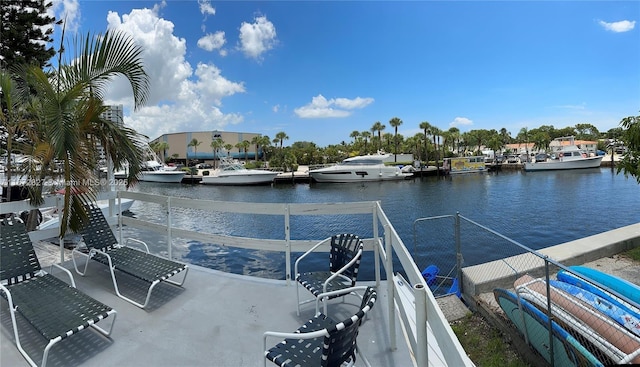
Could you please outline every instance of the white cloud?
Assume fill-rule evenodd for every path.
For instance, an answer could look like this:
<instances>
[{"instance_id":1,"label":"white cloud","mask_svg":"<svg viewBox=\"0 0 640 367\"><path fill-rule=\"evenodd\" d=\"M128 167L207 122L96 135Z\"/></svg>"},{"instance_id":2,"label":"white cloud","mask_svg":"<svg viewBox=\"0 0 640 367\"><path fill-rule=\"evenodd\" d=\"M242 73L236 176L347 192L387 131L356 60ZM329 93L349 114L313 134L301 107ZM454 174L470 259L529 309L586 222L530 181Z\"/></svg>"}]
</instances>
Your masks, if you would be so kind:
<instances>
[{"instance_id":1,"label":"white cloud","mask_svg":"<svg viewBox=\"0 0 640 367\"><path fill-rule=\"evenodd\" d=\"M263 53L273 48L277 43L275 26L271 22L267 20L266 16L255 17L254 23L243 22L240 28L240 45L239 47L246 56L256 59L261 59Z\"/></svg>"},{"instance_id":2,"label":"white cloud","mask_svg":"<svg viewBox=\"0 0 640 367\"><path fill-rule=\"evenodd\" d=\"M224 130L225 126L242 122L243 116L236 113L224 113L221 109L223 98L238 93L243 93L245 89L242 82L234 82L225 78L219 68L212 64L199 63L195 69L184 59L187 53L186 40L173 35L174 24L158 16L158 6L153 9L135 9L121 16L111 11L107 16L108 28L123 30L129 33L137 44L143 48L142 56L146 72L150 79L150 95L146 106L125 117L125 123L139 132L153 138L166 133L182 131L214 129ZM130 111L133 103L131 88L127 82L119 78L111 84L106 97L106 104L124 104Z\"/></svg>"},{"instance_id":3,"label":"white cloud","mask_svg":"<svg viewBox=\"0 0 640 367\"><path fill-rule=\"evenodd\" d=\"M209 0L198 0L200 11L205 17L205 19L207 15L213 15L217 14L215 9L211 4Z\"/></svg>"},{"instance_id":4,"label":"white cloud","mask_svg":"<svg viewBox=\"0 0 640 367\"><path fill-rule=\"evenodd\" d=\"M607 22L600 20L599 23L603 28L609 31L615 32L617 33L630 31L630 30L634 29L635 25L636 22L634 21L625 20L616 22Z\"/></svg>"},{"instance_id":5,"label":"white cloud","mask_svg":"<svg viewBox=\"0 0 640 367\"><path fill-rule=\"evenodd\" d=\"M355 99L339 98L327 100L325 97L320 94L312 99L311 103L295 109L294 111L299 118L338 118L350 116L352 112L348 110L359 108L363 108L372 103L375 99L371 98L366 98L356 97ZM338 109L333 108L333 106L338 107Z\"/></svg>"},{"instance_id":6,"label":"white cloud","mask_svg":"<svg viewBox=\"0 0 640 367\"><path fill-rule=\"evenodd\" d=\"M222 48L226 42L225 35L225 31L219 31L213 34L210 33L199 39L197 43L198 47L199 47L207 51L212 51L218 49L220 54L223 56L226 56L227 52Z\"/></svg>"},{"instance_id":7,"label":"white cloud","mask_svg":"<svg viewBox=\"0 0 640 367\"><path fill-rule=\"evenodd\" d=\"M473 121L465 117L457 117L448 125L451 127L466 126L473 125Z\"/></svg>"},{"instance_id":8,"label":"white cloud","mask_svg":"<svg viewBox=\"0 0 640 367\"><path fill-rule=\"evenodd\" d=\"M81 16L79 0L54 0L51 7L46 11L50 15L55 16L57 20L61 20L65 23L64 25L67 32L76 33L80 24ZM49 25L44 27L47 28L52 27Z\"/></svg>"},{"instance_id":9,"label":"white cloud","mask_svg":"<svg viewBox=\"0 0 640 367\"><path fill-rule=\"evenodd\" d=\"M273 106L272 109L273 112L276 113L279 111L280 107L279 103L278 105Z\"/></svg>"},{"instance_id":10,"label":"white cloud","mask_svg":"<svg viewBox=\"0 0 640 367\"><path fill-rule=\"evenodd\" d=\"M336 98L335 101L336 106L347 109L352 109L361 108L365 107L373 102L373 98L365 98L357 97L354 99L340 98Z\"/></svg>"}]
</instances>

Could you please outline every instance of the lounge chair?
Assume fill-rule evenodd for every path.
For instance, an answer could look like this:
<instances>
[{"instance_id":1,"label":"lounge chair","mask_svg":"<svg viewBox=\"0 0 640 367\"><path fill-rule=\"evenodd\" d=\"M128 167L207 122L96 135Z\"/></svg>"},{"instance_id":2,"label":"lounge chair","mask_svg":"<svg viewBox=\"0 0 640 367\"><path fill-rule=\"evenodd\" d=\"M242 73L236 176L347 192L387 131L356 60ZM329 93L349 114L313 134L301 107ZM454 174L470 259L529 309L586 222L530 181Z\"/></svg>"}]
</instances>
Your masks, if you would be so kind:
<instances>
[{"instance_id":1,"label":"lounge chair","mask_svg":"<svg viewBox=\"0 0 640 367\"><path fill-rule=\"evenodd\" d=\"M263 347L265 355L264 366L268 360L280 366L340 366L346 362L350 366L354 365L357 352L366 365L370 364L358 350L356 341L359 327L365 315L373 306L377 297L375 289L371 287L366 287L359 310L352 316L339 323L319 312L305 324L292 333L287 333L268 331L263 334ZM273 337L286 338L282 342L267 350L267 337ZM334 292L340 294L350 293L350 289Z\"/></svg>"},{"instance_id":2,"label":"lounge chair","mask_svg":"<svg viewBox=\"0 0 640 367\"><path fill-rule=\"evenodd\" d=\"M294 270L296 277L297 315L300 315L300 305L314 301L317 299L326 300L342 296L334 293L327 295L327 293L355 286L364 245L362 241L357 235L351 234L341 234L333 236L321 241L297 259L295 263ZM299 269L300 262L319 247L328 243L331 245L330 256L330 266L328 271L306 272L300 274ZM300 301L299 288L300 285L312 293L315 298L303 301ZM323 301L324 313L327 313L327 304ZM315 312L318 313L317 307Z\"/></svg>"},{"instance_id":3,"label":"lounge chair","mask_svg":"<svg viewBox=\"0 0 640 367\"><path fill-rule=\"evenodd\" d=\"M118 243L108 223L101 210L94 206L88 206L89 222L82 230L81 234L88 251L83 253L78 246L72 252L72 258L76 272L82 276L85 276L90 258L104 264L109 267L116 294L121 298L141 308L147 308L153 288L162 281L178 286L183 286L189 267L185 264L151 254L146 243L136 239L128 238L124 246ZM116 270L122 272L149 283L146 299L144 303L140 303L120 293L116 277ZM83 271L80 271L76 262L76 255L85 256L86 260ZM145 252L126 245L130 242L136 243L144 247ZM183 273L181 281L177 282L171 279L179 273Z\"/></svg>"},{"instance_id":4,"label":"lounge chair","mask_svg":"<svg viewBox=\"0 0 640 367\"><path fill-rule=\"evenodd\" d=\"M16 317L16 312L20 314L45 338L49 341L43 352L41 365L45 367L49 352L54 345L72 335L91 326L106 337L110 336L116 317L116 311L75 288L75 283L71 272L57 264L51 266L63 270L69 277L71 285L42 270L24 224L16 220L2 219L0 225L0 294L7 300L14 332L15 341L18 349L31 366L38 366L21 346ZM108 331L96 325L100 321L112 315L112 321Z\"/></svg>"}]
</instances>

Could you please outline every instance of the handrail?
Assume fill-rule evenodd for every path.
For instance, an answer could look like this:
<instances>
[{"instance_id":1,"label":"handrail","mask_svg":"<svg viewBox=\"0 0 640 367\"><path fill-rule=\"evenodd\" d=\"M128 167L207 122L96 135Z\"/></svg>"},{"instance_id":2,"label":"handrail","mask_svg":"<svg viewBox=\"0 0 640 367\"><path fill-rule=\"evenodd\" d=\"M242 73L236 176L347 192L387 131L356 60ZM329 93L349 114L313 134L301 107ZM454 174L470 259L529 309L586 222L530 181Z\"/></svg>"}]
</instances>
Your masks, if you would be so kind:
<instances>
[{"instance_id":1,"label":"handrail","mask_svg":"<svg viewBox=\"0 0 640 367\"><path fill-rule=\"evenodd\" d=\"M469 363L468 358L447 322L407 248L384 212L379 201L335 203L249 203L200 200L126 191L114 191L100 195L99 199L113 199L117 208L120 199L130 199L162 205L166 213L166 217L155 223L126 216L118 216L118 227L129 226L134 228L149 229L167 236L168 254L172 254L172 237L186 238L249 249L279 251L284 253L287 264L285 272L287 281L292 280L291 257L292 252L304 252L318 242L314 239L291 240L291 217L298 216L343 214L371 214L373 233L372 238L363 238L366 251L374 251L374 268L376 284L381 283L381 265L383 265L388 286L390 344L394 349L396 345L396 310L395 285L393 278L395 271L403 271L409 282L420 291L416 293L416 305L426 305L417 307L415 320L428 320L430 327L439 338L437 342L441 349L448 365L464 365ZM284 231L282 239L268 239L243 237L205 233L174 227L172 220L172 212L178 208L189 208L212 211L247 214L281 215L284 222ZM408 344L427 348L427 324L420 322L415 335L408 335L414 342ZM0 203L0 214L30 208L27 202L16 203ZM428 366L428 354L424 351L419 351L416 355L416 366ZM52 206L57 204L56 199L47 198L44 205ZM411 328L407 327L408 319L400 317L406 329L411 334ZM118 233L122 237L122 229Z\"/></svg>"}]
</instances>

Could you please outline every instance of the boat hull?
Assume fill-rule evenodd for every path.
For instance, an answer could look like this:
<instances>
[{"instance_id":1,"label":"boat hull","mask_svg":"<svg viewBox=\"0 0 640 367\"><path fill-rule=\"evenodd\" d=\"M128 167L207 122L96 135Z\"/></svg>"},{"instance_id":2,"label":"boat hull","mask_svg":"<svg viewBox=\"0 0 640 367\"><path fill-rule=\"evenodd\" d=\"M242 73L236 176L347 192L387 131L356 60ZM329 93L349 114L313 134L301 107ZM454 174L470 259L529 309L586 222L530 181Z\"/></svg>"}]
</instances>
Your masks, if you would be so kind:
<instances>
[{"instance_id":1,"label":"boat hull","mask_svg":"<svg viewBox=\"0 0 640 367\"><path fill-rule=\"evenodd\" d=\"M201 184L210 185L264 185L271 184L279 173L277 172L254 170L245 170L248 172L237 171L227 174L223 173L218 175L204 176L202 177ZM234 173L239 172L241 173Z\"/></svg>"},{"instance_id":2,"label":"boat hull","mask_svg":"<svg viewBox=\"0 0 640 367\"><path fill-rule=\"evenodd\" d=\"M351 169L342 167L338 169L331 169L334 167L329 167L308 172L310 176L315 182L330 183L366 182L369 181L382 181L403 180L412 176L412 173L404 173L398 169L387 170L377 169L374 170L370 169L355 168Z\"/></svg>"},{"instance_id":3,"label":"boat hull","mask_svg":"<svg viewBox=\"0 0 640 367\"><path fill-rule=\"evenodd\" d=\"M53 215L50 215L48 219L39 224L38 229L42 230L59 227L59 216L53 212ZM119 201L115 199L115 207L117 212L119 206L118 204L120 201L120 208L122 213L129 210L135 201L131 199L122 199ZM96 203L105 215L109 215L109 200L100 200ZM42 211L45 218L48 216L46 211ZM55 208L50 209L55 211Z\"/></svg>"},{"instance_id":4,"label":"boat hull","mask_svg":"<svg viewBox=\"0 0 640 367\"><path fill-rule=\"evenodd\" d=\"M593 168L599 168L603 157L601 156L596 156L594 157L587 157L582 159L561 161L562 160L555 160L543 162L524 162L524 171L536 171L559 170L584 169Z\"/></svg>"},{"instance_id":5,"label":"boat hull","mask_svg":"<svg viewBox=\"0 0 640 367\"><path fill-rule=\"evenodd\" d=\"M139 181L147 182L168 183L180 183L185 176L185 172L179 171L150 171L146 172L141 172L138 176Z\"/></svg>"}]
</instances>

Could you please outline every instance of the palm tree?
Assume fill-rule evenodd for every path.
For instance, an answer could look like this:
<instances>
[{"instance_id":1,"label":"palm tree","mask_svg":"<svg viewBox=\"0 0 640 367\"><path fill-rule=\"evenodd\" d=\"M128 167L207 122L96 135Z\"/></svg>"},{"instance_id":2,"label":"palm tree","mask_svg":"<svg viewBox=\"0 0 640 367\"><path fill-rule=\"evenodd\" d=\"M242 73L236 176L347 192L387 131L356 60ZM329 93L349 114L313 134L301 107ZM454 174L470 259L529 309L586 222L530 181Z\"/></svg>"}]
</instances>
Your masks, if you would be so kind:
<instances>
[{"instance_id":1,"label":"palm tree","mask_svg":"<svg viewBox=\"0 0 640 367\"><path fill-rule=\"evenodd\" d=\"M210 147L212 148L214 159L214 169L217 168L216 153L222 148L224 143L222 139L220 138L216 138L210 143Z\"/></svg>"},{"instance_id":2,"label":"palm tree","mask_svg":"<svg viewBox=\"0 0 640 367\"><path fill-rule=\"evenodd\" d=\"M169 144L165 141L157 141L152 144L151 145L151 149L161 157L162 162L165 162L165 151L169 148Z\"/></svg>"},{"instance_id":3,"label":"palm tree","mask_svg":"<svg viewBox=\"0 0 640 367\"><path fill-rule=\"evenodd\" d=\"M60 237L64 236L68 228L77 232L88 219L84 204L95 200L97 188L91 185L97 160L96 144L100 144L117 170L127 163L129 167L128 186L135 184L144 156L146 144L138 133L133 130L99 117L108 109L103 104L103 97L111 79L122 75L132 88L135 109L141 107L146 101L149 94L149 79L140 56L142 51L125 32L108 31L103 35L86 34L86 38L79 37L74 44L79 46L77 53L69 62L63 61L61 55L58 62L58 68L47 72L32 66L26 68L25 79L36 98L42 122L43 136L46 140L35 141L35 150L42 152L41 157L50 157L62 163L65 188L62 216L60 222ZM31 196L32 203L38 204L42 197Z\"/></svg>"},{"instance_id":4,"label":"palm tree","mask_svg":"<svg viewBox=\"0 0 640 367\"><path fill-rule=\"evenodd\" d=\"M267 148L271 145L271 141L269 137L269 136L264 135L266 136L262 136L259 141L259 144L262 149L263 153L263 159L266 165L267 158L266 153L267 155Z\"/></svg>"},{"instance_id":5,"label":"palm tree","mask_svg":"<svg viewBox=\"0 0 640 367\"><path fill-rule=\"evenodd\" d=\"M424 138L424 142L425 162L425 166L429 167L428 166L428 155L427 146L428 140L429 140L427 136L429 131L430 131L431 127L430 123L427 121L423 121L425 122L420 123L419 127L423 130Z\"/></svg>"},{"instance_id":6,"label":"palm tree","mask_svg":"<svg viewBox=\"0 0 640 367\"><path fill-rule=\"evenodd\" d=\"M438 150L437 137L441 135L442 131L438 128L434 126L431 126L428 132L432 136L433 140L434 148L434 157L436 165L437 172L439 173L439 157Z\"/></svg>"},{"instance_id":7,"label":"palm tree","mask_svg":"<svg viewBox=\"0 0 640 367\"><path fill-rule=\"evenodd\" d=\"M377 132L378 142L378 150L381 150L381 142L382 144L381 137L381 131L385 129L386 127L385 125L378 121L376 121L373 125L371 129L371 130L373 133Z\"/></svg>"},{"instance_id":8,"label":"palm tree","mask_svg":"<svg viewBox=\"0 0 640 367\"><path fill-rule=\"evenodd\" d=\"M461 134L459 128L455 127L451 127L448 131L451 139L452 147L452 151L455 152L456 156L459 154L459 146L458 148L460 137L461 139Z\"/></svg>"},{"instance_id":9,"label":"palm tree","mask_svg":"<svg viewBox=\"0 0 640 367\"><path fill-rule=\"evenodd\" d=\"M187 146L189 147L193 147L194 149L194 158L197 159L197 148L202 142L199 141L195 138L193 138L188 144ZM187 166L188 164L188 153L187 155Z\"/></svg>"},{"instance_id":10,"label":"palm tree","mask_svg":"<svg viewBox=\"0 0 640 367\"><path fill-rule=\"evenodd\" d=\"M527 161L529 161L528 142L529 144L529 132L527 128L528 127L523 127L520 131L517 137L519 142L523 142L527 145L525 145L526 153L527 158L526 156Z\"/></svg>"},{"instance_id":11,"label":"palm tree","mask_svg":"<svg viewBox=\"0 0 640 367\"><path fill-rule=\"evenodd\" d=\"M248 149L251 144L249 141L245 140L244 140L240 143L239 143L241 147L244 151L245 155L245 163L248 159Z\"/></svg>"},{"instance_id":12,"label":"palm tree","mask_svg":"<svg viewBox=\"0 0 640 367\"><path fill-rule=\"evenodd\" d=\"M364 131L360 133L360 136L363 138L364 142L364 152L365 154L368 153L367 148L367 144L368 140L371 136L371 133L368 131Z\"/></svg>"},{"instance_id":13,"label":"palm tree","mask_svg":"<svg viewBox=\"0 0 640 367\"><path fill-rule=\"evenodd\" d=\"M275 141L279 142L281 149L283 146L283 141L289 138L285 132L278 132L276 135Z\"/></svg>"},{"instance_id":14,"label":"palm tree","mask_svg":"<svg viewBox=\"0 0 640 367\"><path fill-rule=\"evenodd\" d=\"M397 162L397 157L398 143L397 134L398 126L399 126L404 122L399 118L397 117L393 117L389 122L392 127L394 127L395 131L394 136L395 147L394 156L394 162Z\"/></svg>"},{"instance_id":15,"label":"palm tree","mask_svg":"<svg viewBox=\"0 0 640 367\"><path fill-rule=\"evenodd\" d=\"M350 133L350 137L354 139L354 144L355 144L359 141L360 133L359 131L355 130Z\"/></svg>"},{"instance_id":16,"label":"palm tree","mask_svg":"<svg viewBox=\"0 0 640 367\"><path fill-rule=\"evenodd\" d=\"M6 175L7 183L7 200L11 202L11 191L12 161L13 144L14 138L27 128L30 122L26 113L26 96L19 90L18 83L14 75L3 69L0 69L0 107L0 121L6 129L7 135L7 171Z\"/></svg>"}]
</instances>

